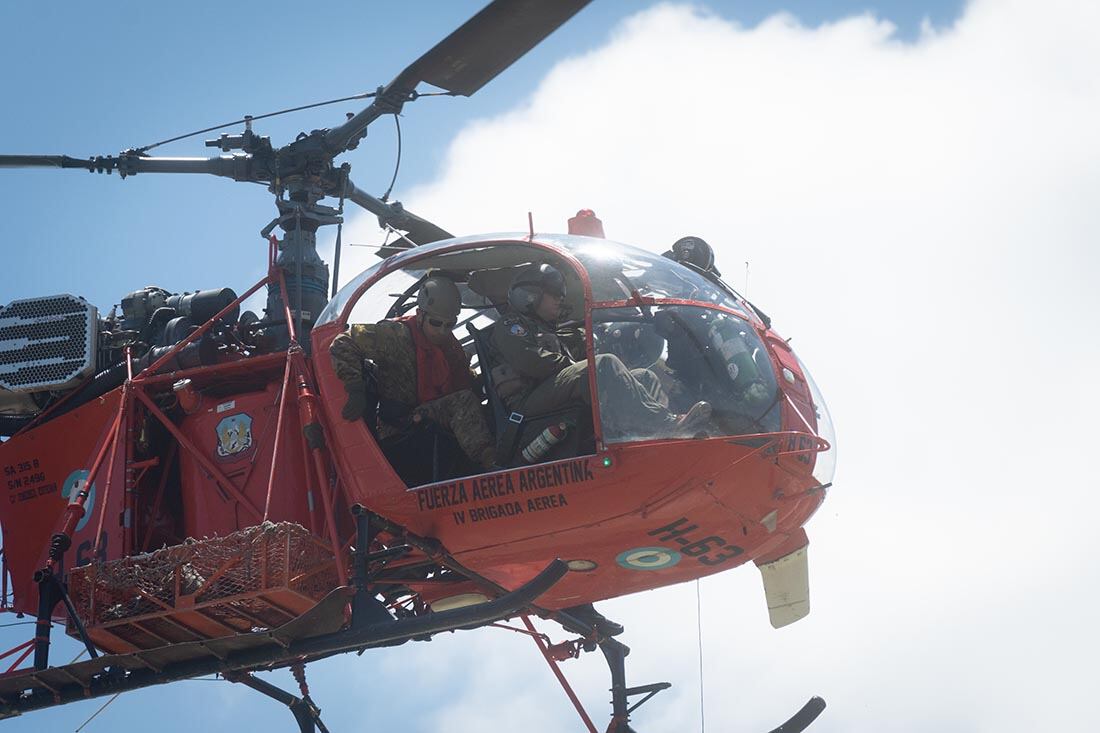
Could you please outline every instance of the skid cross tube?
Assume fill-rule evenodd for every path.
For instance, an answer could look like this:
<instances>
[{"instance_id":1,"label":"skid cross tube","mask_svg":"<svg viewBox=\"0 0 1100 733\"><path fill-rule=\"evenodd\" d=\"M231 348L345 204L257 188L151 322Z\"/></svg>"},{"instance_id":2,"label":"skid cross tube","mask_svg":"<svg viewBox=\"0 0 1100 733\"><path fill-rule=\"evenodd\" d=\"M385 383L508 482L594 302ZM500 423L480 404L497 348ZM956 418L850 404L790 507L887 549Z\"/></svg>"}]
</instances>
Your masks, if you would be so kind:
<instances>
[{"instance_id":1,"label":"skid cross tube","mask_svg":"<svg viewBox=\"0 0 1100 733\"><path fill-rule=\"evenodd\" d=\"M625 666L625 658L630 652L629 647L611 638L599 641L599 646L605 657L610 669L612 680L612 720L607 733L633 733L633 729L629 726L629 715L658 692L671 687L670 683L664 682L630 688L626 687ZM644 698L632 706L628 706L628 698L645 693Z\"/></svg>"},{"instance_id":2,"label":"skid cross tube","mask_svg":"<svg viewBox=\"0 0 1100 733\"><path fill-rule=\"evenodd\" d=\"M240 683L265 695L287 706L290 710L299 726L301 733L315 733L318 728L324 733L328 733L327 729L321 721L320 716L320 710L311 700L300 698L264 680L260 679L249 673L231 674L225 678L231 682Z\"/></svg>"},{"instance_id":3,"label":"skid cross tube","mask_svg":"<svg viewBox=\"0 0 1100 733\"><path fill-rule=\"evenodd\" d=\"M63 583L48 566L35 574L35 580L38 585L39 601L36 619L36 631L34 639L34 669L39 670L47 669L48 663L53 612L58 603L63 603L70 619L73 623L90 657L94 659L99 655L90 640ZM55 537L54 547L66 545Z\"/></svg>"}]
</instances>

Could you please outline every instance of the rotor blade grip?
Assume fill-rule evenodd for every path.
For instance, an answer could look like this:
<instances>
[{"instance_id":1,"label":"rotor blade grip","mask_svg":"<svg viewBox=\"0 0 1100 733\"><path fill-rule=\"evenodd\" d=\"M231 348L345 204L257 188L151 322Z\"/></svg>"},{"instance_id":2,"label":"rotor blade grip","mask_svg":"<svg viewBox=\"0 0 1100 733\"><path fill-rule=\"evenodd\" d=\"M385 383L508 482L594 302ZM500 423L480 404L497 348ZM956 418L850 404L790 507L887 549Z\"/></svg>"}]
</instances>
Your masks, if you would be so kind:
<instances>
[{"instance_id":1,"label":"rotor blade grip","mask_svg":"<svg viewBox=\"0 0 1100 733\"><path fill-rule=\"evenodd\" d=\"M182 158L123 156L119 163L119 168L129 173L181 173L206 174L242 180L251 180L249 173L250 156L223 156L211 158Z\"/></svg>"},{"instance_id":2,"label":"rotor blade grip","mask_svg":"<svg viewBox=\"0 0 1100 733\"><path fill-rule=\"evenodd\" d=\"M381 217L388 215L390 212L390 206L386 203L360 189L348 180L345 190L345 197L362 208Z\"/></svg>"},{"instance_id":3,"label":"rotor blade grip","mask_svg":"<svg viewBox=\"0 0 1100 733\"><path fill-rule=\"evenodd\" d=\"M347 150L353 139L357 141L366 127L385 112L381 105L376 101L349 119L340 126L329 131L325 135L325 142L334 155ZM383 95L393 91L393 83L382 92ZM404 100L411 88L401 92L402 104Z\"/></svg>"},{"instance_id":4,"label":"rotor blade grip","mask_svg":"<svg viewBox=\"0 0 1100 733\"><path fill-rule=\"evenodd\" d=\"M346 192L346 198L377 216L381 225L387 225L406 232L406 238L420 245L451 238L453 235L435 224L412 213L400 206L387 203L361 190L349 181Z\"/></svg>"}]
</instances>

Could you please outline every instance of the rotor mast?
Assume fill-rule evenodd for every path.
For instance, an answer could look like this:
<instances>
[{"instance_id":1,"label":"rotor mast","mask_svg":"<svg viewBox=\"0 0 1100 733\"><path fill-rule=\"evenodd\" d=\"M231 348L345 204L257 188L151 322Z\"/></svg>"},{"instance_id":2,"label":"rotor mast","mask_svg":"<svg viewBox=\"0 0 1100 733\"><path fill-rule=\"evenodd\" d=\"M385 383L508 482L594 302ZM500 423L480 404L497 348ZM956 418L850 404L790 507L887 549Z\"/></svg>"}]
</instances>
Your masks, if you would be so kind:
<instances>
[{"instance_id":1,"label":"rotor mast","mask_svg":"<svg viewBox=\"0 0 1100 733\"><path fill-rule=\"evenodd\" d=\"M400 114L405 104L418 98L417 85L426 82L454 96L472 95L584 7L591 0L495 0L398 74L387 86L379 87L371 104L336 127L299 134L293 142L278 148L252 130L252 118L246 116L244 132L206 141L206 146L219 148L228 155L205 158L149 157L147 148L131 149L114 156L97 156L85 159L61 155L0 155L0 169L36 167L78 168L100 173L118 172L121 177L143 173L199 173L266 185L275 196L278 216L260 232L266 240L277 227L285 232L278 244L277 266L282 270L286 285L286 299L300 344L309 349L308 333L328 299L329 269L316 251L316 237L319 227L342 223L342 210L319 203L327 196L350 201L376 215L381 226L405 232L404 238L417 246L453 236L446 230L410 212L397 202L389 203L360 190L349 180L350 165L335 166L335 157L356 147L372 122L383 116ZM268 293L265 331L278 349L290 343L283 298L278 286L271 285Z\"/></svg>"}]
</instances>

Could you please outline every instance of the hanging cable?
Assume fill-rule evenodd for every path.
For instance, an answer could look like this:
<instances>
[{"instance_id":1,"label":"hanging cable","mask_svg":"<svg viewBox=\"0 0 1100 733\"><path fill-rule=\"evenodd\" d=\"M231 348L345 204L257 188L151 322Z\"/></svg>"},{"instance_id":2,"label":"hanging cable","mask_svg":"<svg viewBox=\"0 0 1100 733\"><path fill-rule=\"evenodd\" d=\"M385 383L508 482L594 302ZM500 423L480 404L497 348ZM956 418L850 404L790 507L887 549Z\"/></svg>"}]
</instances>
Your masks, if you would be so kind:
<instances>
[{"instance_id":1,"label":"hanging cable","mask_svg":"<svg viewBox=\"0 0 1100 733\"><path fill-rule=\"evenodd\" d=\"M699 660L700 720L701 726L700 733L705 733L704 679L703 662L702 626L701 621L701 588L700 579L696 578L696 585L697 607L697 624L698 656Z\"/></svg>"},{"instance_id":2,"label":"hanging cable","mask_svg":"<svg viewBox=\"0 0 1100 733\"><path fill-rule=\"evenodd\" d=\"M398 114L394 114L397 138L397 153L395 169L394 173L388 188L381 198L382 203L387 202L389 196L392 191L396 181L401 162L402 144L402 140L401 131Z\"/></svg>"},{"instance_id":3,"label":"hanging cable","mask_svg":"<svg viewBox=\"0 0 1100 733\"><path fill-rule=\"evenodd\" d=\"M12 627L13 626L32 624L36 624L38 621L22 621L18 622L14 622L5 624L0 624L0 628Z\"/></svg>"},{"instance_id":4,"label":"hanging cable","mask_svg":"<svg viewBox=\"0 0 1100 733\"><path fill-rule=\"evenodd\" d=\"M369 92L332 100L299 106L278 111L250 117L206 128L174 137L145 146L137 148L137 152L144 152L163 145L198 135L242 124L248 120L255 121L293 112L349 101L371 98L376 96L378 92Z\"/></svg>"},{"instance_id":5,"label":"hanging cable","mask_svg":"<svg viewBox=\"0 0 1100 733\"><path fill-rule=\"evenodd\" d=\"M143 153L160 146L206 133L242 124L248 121L255 121L290 113L350 101L372 98L377 96L378 92L368 92L341 98L289 108L260 115L252 116L202 129L189 133L177 136L135 149L135 152ZM408 101L414 101L420 97L457 96L451 92L435 92L423 93L411 92Z\"/></svg>"},{"instance_id":6,"label":"hanging cable","mask_svg":"<svg viewBox=\"0 0 1100 733\"><path fill-rule=\"evenodd\" d=\"M85 727L109 705L117 699L122 693L120 692L113 696L75 730L74 733L79 733Z\"/></svg>"}]
</instances>

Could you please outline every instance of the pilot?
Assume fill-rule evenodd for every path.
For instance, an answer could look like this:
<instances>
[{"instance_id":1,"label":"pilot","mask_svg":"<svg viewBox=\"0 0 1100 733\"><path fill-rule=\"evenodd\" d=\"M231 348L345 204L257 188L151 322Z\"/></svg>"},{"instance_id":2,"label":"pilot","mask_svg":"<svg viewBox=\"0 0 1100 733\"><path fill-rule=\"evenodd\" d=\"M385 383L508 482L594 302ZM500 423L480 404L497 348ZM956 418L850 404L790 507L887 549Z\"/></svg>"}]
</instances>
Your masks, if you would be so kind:
<instances>
[{"instance_id":1,"label":"pilot","mask_svg":"<svg viewBox=\"0 0 1100 733\"><path fill-rule=\"evenodd\" d=\"M683 264L689 264L705 272L709 272L720 278L721 274L715 265L715 258L713 249L704 239L694 236L686 236L677 240L669 251L664 252L663 256Z\"/></svg>"},{"instance_id":2,"label":"pilot","mask_svg":"<svg viewBox=\"0 0 1100 733\"><path fill-rule=\"evenodd\" d=\"M707 398L725 412L732 410L753 415L770 403L773 392L769 390L756 361L758 345L752 343L748 334L748 326L736 318L714 311L673 306L656 312L654 320L656 332L668 340L667 358L653 368L672 397L674 408L678 397Z\"/></svg>"},{"instance_id":3,"label":"pilot","mask_svg":"<svg viewBox=\"0 0 1100 733\"><path fill-rule=\"evenodd\" d=\"M562 315L566 291L563 275L549 264L534 264L521 269L508 290L509 314L494 325L490 342L500 362L493 372L494 385L509 410L525 415L546 413L573 404L591 405L587 361L577 361L554 330ZM672 414L658 395L659 384L655 376L642 380L612 353L595 355L602 398L614 406L615 430L635 429L650 435L685 434L698 429L710 416L710 404L698 401L683 415Z\"/></svg>"},{"instance_id":4,"label":"pilot","mask_svg":"<svg viewBox=\"0 0 1100 733\"><path fill-rule=\"evenodd\" d=\"M472 391L473 379L468 358L452 333L461 309L460 292L452 279L439 274L430 274L418 289L416 314L372 324L355 324L332 341L330 353L335 372L344 384L348 398L341 415L348 420L359 420L364 416L367 406L367 387L363 371L364 359L374 363L379 403L378 436L382 438L397 434L428 419L452 432L463 452L476 464L487 469L493 466L496 451L478 396Z\"/></svg>"},{"instance_id":5,"label":"pilot","mask_svg":"<svg viewBox=\"0 0 1100 733\"><path fill-rule=\"evenodd\" d=\"M615 354L632 370L651 368L659 359L665 346L665 339L649 324L639 322L623 321L597 324L594 328L595 337L599 344L598 350Z\"/></svg>"}]
</instances>

